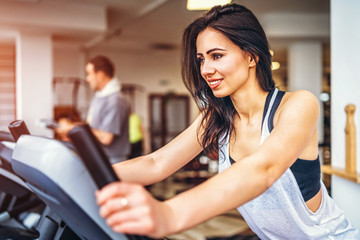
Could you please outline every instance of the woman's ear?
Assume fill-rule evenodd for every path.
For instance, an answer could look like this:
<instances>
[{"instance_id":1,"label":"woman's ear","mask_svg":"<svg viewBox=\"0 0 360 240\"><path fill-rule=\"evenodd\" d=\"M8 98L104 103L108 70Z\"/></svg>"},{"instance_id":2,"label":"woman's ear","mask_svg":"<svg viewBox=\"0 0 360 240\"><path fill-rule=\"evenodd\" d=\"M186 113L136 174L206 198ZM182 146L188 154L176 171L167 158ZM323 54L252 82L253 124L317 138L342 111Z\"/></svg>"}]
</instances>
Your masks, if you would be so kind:
<instances>
[{"instance_id":1,"label":"woman's ear","mask_svg":"<svg viewBox=\"0 0 360 240\"><path fill-rule=\"evenodd\" d=\"M248 57L249 67L255 67L257 62L258 62L258 56L255 56L255 59L254 56L249 53L248 52Z\"/></svg>"}]
</instances>

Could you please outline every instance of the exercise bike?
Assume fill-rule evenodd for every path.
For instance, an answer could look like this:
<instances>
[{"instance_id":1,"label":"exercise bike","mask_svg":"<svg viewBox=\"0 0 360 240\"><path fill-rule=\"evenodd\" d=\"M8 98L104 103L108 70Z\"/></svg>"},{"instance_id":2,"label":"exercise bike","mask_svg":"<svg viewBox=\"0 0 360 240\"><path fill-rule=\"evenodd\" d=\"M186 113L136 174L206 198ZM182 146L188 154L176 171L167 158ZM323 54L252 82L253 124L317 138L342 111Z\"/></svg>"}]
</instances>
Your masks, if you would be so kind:
<instances>
[{"instance_id":1,"label":"exercise bike","mask_svg":"<svg viewBox=\"0 0 360 240\"><path fill-rule=\"evenodd\" d=\"M11 165L14 172L24 180L26 184L37 197L42 200L50 210L74 232L79 239L99 239L103 240L112 239L126 240L141 239L151 239L146 237L116 233L106 224L104 219L99 214L99 207L96 203L94 194L96 190L109 183L115 181L119 181L100 145L92 133L88 125L81 125L74 128L69 135L73 144L65 143L54 139L37 136L33 136L24 134L19 136L14 148L12 156ZM59 225L57 220L53 227L53 238L43 238L40 231L40 239L64 239L61 234L57 234Z\"/></svg>"}]
</instances>

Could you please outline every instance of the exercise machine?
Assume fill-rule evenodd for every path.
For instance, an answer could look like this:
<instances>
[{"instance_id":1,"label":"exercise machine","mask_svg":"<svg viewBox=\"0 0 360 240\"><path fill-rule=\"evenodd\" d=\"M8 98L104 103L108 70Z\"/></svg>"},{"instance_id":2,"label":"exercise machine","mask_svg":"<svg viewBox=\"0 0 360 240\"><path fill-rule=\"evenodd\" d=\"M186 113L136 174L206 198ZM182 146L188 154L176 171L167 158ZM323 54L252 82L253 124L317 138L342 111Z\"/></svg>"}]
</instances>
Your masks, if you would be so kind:
<instances>
[{"instance_id":1,"label":"exercise machine","mask_svg":"<svg viewBox=\"0 0 360 240\"><path fill-rule=\"evenodd\" d=\"M39 238L39 233L34 228L40 218L40 212L42 212L45 206L40 199L35 196L27 185L13 171L11 165L11 157L15 144L11 134L0 130L0 211L0 237L7 239L21 239L25 240L30 239L35 239Z\"/></svg>"},{"instance_id":2,"label":"exercise machine","mask_svg":"<svg viewBox=\"0 0 360 240\"><path fill-rule=\"evenodd\" d=\"M19 136L12 155L11 165L14 172L24 180L29 188L81 239L99 239L103 240L110 239L128 240L137 239L150 239L148 237L128 235L116 233L106 224L104 219L99 214L99 207L96 203L94 192L99 188L113 181L119 180L113 170L108 159L95 138L92 134L88 125L83 125L75 128L69 134L74 146L70 147L70 145L54 139L24 134ZM54 239L60 239L61 235L55 234L59 224L54 224ZM42 239L41 232L40 239Z\"/></svg>"}]
</instances>

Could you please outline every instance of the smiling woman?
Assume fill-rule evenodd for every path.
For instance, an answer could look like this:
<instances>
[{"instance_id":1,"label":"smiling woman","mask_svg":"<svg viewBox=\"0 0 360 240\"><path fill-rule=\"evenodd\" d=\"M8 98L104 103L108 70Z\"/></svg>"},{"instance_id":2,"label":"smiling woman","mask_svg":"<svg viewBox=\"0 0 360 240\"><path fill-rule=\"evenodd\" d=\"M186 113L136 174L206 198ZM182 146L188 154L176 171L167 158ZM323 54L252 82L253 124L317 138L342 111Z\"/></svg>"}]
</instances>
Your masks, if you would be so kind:
<instances>
[{"instance_id":1,"label":"smiling woman","mask_svg":"<svg viewBox=\"0 0 360 240\"><path fill-rule=\"evenodd\" d=\"M215 7L189 25L183 36L182 76L185 84L195 99L201 112L193 124L165 146L148 155L114 165L114 169L123 181L110 184L96 193L101 214L114 231L159 237L164 236L190 228L224 212L237 208L251 228L262 239L359 239L358 231L353 228L342 212L329 196L325 187L320 178L320 165L318 155L318 127L319 106L316 98L309 91L282 92L275 87L271 70L271 56L266 36L256 17L246 7L235 4ZM141 185L147 185L163 180L193 159L201 151L213 156L217 155L219 160L219 174L192 189L163 202L154 199Z\"/></svg>"},{"instance_id":2,"label":"smiling woman","mask_svg":"<svg viewBox=\"0 0 360 240\"><path fill-rule=\"evenodd\" d=\"M238 46L233 44L229 39L219 32L210 28L203 31L198 35L197 42L197 54L200 65L200 71L202 76L208 83L213 92L214 96L218 98L232 95L237 89L240 89L242 84L251 83L248 81L250 74L252 78L251 81L257 81L255 75L250 73L252 70L255 74L256 68L255 59L249 54L241 50ZM212 41L208 41L208 39L212 39Z\"/></svg>"},{"instance_id":3,"label":"smiling woman","mask_svg":"<svg viewBox=\"0 0 360 240\"><path fill-rule=\"evenodd\" d=\"M228 132L228 129L231 125L235 111L229 94L223 98L217 98L217 94L221 94L221 91L213 91L203 79L207 79L208 71L204 66L205 55L214 54L207 57L208 61L213 60L208 64L215 64L219 69L218 75L225 71L228 75L230 69L236 71L229 73L235 78L240 78L230 83L238 85L244 83L244 79L251 77L251 83L255 80L259 83L262 90L269 91L274 88L275 84L272 77L271 66L271 56L267 39L265 34L257 18L249 11L243 11L239 15L230 8L224 8L220 10L217 8L212 8L205 16L194 21L184 32L183 39L182 76L185 84L194 97L195 101L199 104L208 103L203 109L207 125L217 128L218 131L214 131L212 136L208 135L211 131L206 131L203 138L203 145L208 147L204 151L213 152L218 152L218 143L221 137ZM221 59L218 62L219 54L226 55L225 60ZM250 67L251 74L247 72L246 65ZM246 59L248 63L244 65L241 60ZM220 104L224 104L225 108L219 108ZM226 17L220 17L221 14L226 15ZM207 116L214 116L208 119Z\"/></svg>"}]
</instances>

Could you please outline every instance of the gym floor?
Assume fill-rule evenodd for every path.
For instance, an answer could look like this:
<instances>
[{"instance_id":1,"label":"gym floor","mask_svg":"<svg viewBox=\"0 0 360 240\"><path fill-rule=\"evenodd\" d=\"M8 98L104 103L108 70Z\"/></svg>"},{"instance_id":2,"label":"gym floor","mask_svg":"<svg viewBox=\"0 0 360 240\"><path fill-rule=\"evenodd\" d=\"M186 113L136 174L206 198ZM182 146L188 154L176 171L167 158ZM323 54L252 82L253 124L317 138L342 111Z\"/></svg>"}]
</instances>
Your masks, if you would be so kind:
<instances>
[{"instance_id":1,"label":"gym floor","mask_svg":"<svg viewBox=\"0 0 360 240\"><path fill-rule=\"evenodd\" d=\"M175 240L232 240L258 240L259 238L251 231L246 223L241 216L236 210L231 211L231 212L218 216L203 223L193 228L183 232L168 237L168 239Z\"/></svg>"}]
</instances>

